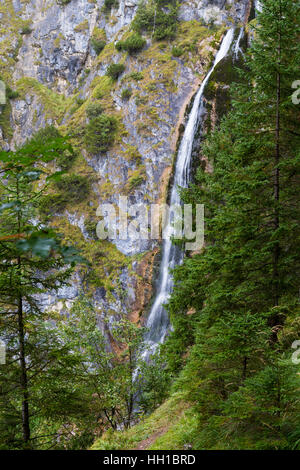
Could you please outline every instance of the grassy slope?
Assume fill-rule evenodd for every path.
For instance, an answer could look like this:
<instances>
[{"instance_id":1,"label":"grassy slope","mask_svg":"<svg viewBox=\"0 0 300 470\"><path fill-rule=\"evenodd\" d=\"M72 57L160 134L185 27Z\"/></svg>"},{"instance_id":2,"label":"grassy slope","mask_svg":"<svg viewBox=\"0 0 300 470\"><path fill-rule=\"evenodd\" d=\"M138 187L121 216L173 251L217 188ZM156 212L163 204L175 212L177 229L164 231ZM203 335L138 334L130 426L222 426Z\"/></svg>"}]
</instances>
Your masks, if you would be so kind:
<instances>
[{"instance_id":1,"label":"grassy slope","mask_svg":"<svg viewBox=\"0 0 300 470\"><path fill-rule=\"evenodd\" d=\"M149 416L143 418L138 424L127 430L106 432L100 439L96 440L91 449L92 450L124 450L131 449L144 450L148 449L161 450L176 450L188 448L192 445L193 440L193 436L197 427L196 419L191 410L190 406L184 399L183 393L175 393Z\"/></svg>"}]
</instances>

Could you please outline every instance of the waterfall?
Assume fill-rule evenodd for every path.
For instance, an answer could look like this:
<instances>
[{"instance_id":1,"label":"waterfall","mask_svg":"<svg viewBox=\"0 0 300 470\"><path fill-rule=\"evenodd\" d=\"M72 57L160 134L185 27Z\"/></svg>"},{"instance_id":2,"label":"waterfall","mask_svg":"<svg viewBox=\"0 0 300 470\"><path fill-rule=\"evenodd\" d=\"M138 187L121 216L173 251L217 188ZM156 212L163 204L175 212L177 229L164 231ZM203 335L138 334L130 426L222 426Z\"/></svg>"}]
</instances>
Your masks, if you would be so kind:
<instances>
[{"instance_id":1,"label":"waterfall","mask_svg":"<svg viewBox=\"0 0 300 470\"><path fill-rule=\"evenodd\" d=\"M255 0L255 8L259 13L262 12L262 5L260 1L259 0Z\"/></svg>"},{"instance_id":2,"label":"waterfall","mask_svg":"<svg viewBox=\"0 0 300 470\"><path fill-rule=\"evenodd\" d=\"M183 256L183 252L177 246L172 243L170 237L166 237L163 243L163 252L158 283L158 289L157 294L146 324L148 330L145 336L145 348L143 353L143 357L146 361L151 354L155 351L158 345L163 342L170 327L169 317L164 307L169 298L173 285L173 281L172 276L169 271L182 262ZM178 151L173 184L170 197L170 205L180 204L179 187L187 188L190 180L190 171L192 151L194 138L197 128L199 109L202 104L203 94L207 83L216 66L228 53L234 37L234 28L231 28L224 37L212 67L205 78L196 95L181 142L180 146ZM171 233L171 226L166 231Z\"/></svg>"},{"instance_id":3,"label":"waterfall","mask_svg":"<svg viewBox=\"0 0 300 470\"><path fill-rule=\"evenodd\" d=\"M240 45L242 40L244 36L244 27L241 27L240 30L239 35L236 42L234 49L234 56L235 60L238 60L240 53L244 58L244 54L242 49Z\"/></svg>"}]
</instances>

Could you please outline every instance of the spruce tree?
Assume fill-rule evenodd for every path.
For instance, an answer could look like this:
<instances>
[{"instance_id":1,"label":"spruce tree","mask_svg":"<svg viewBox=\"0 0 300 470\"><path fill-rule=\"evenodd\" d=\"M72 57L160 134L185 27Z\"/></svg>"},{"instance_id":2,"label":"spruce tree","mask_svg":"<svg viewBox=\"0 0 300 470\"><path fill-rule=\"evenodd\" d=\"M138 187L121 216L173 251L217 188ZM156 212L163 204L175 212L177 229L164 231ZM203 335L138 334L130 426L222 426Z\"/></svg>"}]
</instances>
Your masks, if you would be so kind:
<instances>
[{"instance_id":1,"label":"spruce tree","mask_svg":"<svg viewBox=\"0 0 300 470\"><path fill-rule=\"evenodd\" d=\"M7 444L14 442L19 447L31 445L31 421L30 404L32 399L30 392L36 377L47 365L51 348L43 345L44 338L36 334L41 327L40 321L44 317L40 301L42 293L55 291L67 283L73 264L81 259L73 248L64 246L56 233L48 227L40 224L37 218L37 210L40 198L47 189L48 182L59 177L59 172L52 173L49 166L65 152L70 151L70 145L61 137L56 137L46 143L38 142L29 142L15 151L0 153L2 179L1 186L1 194L0 263L1 335L7 346L7 363L1 367L1 400L3 404L1 420L5 430L2 435L7 436ZM8 428L11 422L14 429ZM19 433L19 424L22 430Z\"/></svg>"}]
</instances>

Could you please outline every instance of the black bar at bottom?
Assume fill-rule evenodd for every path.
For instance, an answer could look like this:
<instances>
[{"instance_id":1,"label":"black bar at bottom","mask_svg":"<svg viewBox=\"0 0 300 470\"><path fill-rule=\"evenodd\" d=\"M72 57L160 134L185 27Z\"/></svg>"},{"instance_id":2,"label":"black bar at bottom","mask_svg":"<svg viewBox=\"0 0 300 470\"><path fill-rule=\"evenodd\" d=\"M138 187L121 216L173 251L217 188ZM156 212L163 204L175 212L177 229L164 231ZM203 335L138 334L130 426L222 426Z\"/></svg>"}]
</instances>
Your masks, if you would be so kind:
<instances>
[{"instance_id":1,"label":"black bar at bottom","mask_svg":"<svg viewBox=\"0 0 300 470\"><path fill-rule=\"evenodd\" d=\"M222 466L227 463L232 467L247 463L247 465L256 464L262 460L266 459L269 466L275 458L277 464L281 463L286 466L287 458L295 457L295 451L192 451L149 451L129 451L56 451L0 451L0 458L6 461L10 464L23 464L28 462L31 469L37 464L40 466L45 464L50 465L72 465L73 461L77 467L83 465L83 470L87 470L87 466L93 465L93 470L99 468L104 469L109 467L138 468L149 466L153 466L196 467L209 467L213 464L218 464Z\"/></svg>"}]
</instances>

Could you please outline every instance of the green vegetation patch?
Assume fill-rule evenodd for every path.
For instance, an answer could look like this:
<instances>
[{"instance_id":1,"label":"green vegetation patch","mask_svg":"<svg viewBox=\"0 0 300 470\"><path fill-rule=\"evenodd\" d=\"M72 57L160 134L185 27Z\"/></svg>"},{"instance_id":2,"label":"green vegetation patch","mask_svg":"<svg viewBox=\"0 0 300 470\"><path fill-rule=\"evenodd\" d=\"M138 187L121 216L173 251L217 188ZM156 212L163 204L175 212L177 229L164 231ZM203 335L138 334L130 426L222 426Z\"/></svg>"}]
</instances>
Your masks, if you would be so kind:
<instances>
[{"instance_id":1,"label":"green vegetation patch","mask_svg":"<svg viewBox=\"0 0 300 470\"><path fill-rule=\"evenodd\" d=\"M87 149L90 153L94 154L107 151L114 142L117 128L117 120L114 116L110 116L103 114L90 120L89 124L87 125L85 135L85 144Z\"/></svg>"},{"instance_id":2,"label":"green vegetation patch","mask_svg":"<svg viewBox=\"0 0 300 470\"><path fill-rule=\"evenodd\" d=\"M70 203L74 202L75 203L83 201L87 199L90 190L90 186L89 179L85 176L73 173L69 175L64 175L61 179L56 182L55 181L55 185L60 192L64 195L66 201Z\"/></svg>"},{"instance_id":3,"label":"green vegetation patch","mask_svg":"<svg viewBox=\"0 0 300 470\"><path fill-rule=\"evenodd\" d=\"M173 46L172 49L172 55L175 57L180 57L184 52L183 48L175 46Z\"/></svg>"},{"instance_id":4,"label":"green vegetation patch","mask_svg":"<svg viewBox=\"0 0 300 470\"><path fill-rule=\"evenodd\" d=\"M117 80L119 76L123 73L125 69L125 65L120 63L115 63L117 64L110 64L107 70L106 75L113 79L113 80Z\"/></svg>"},{"instance_id":5,"label":"green vegetation patch","mask_svg":"<svg viewBox=\"0 0 300 470\"><path fill-rule=\"evenodd\" d=\"M104 0L104 9L107 13L108 12L113 8L116 8L117 7L119 3L118 0Z\"/></svg>"},{"instance_id":6,"label":"green vegetation patch","mask_svg":"<svg viewBox=\"0 0 300 470\"><path fill-rule=\"evenodd\" d=\"M134 54L142 50L146 44L146 39L142 38L140 34L136 33L132 33L126 40L117 42L116 45L116 49L119 51L126 51L130 54Z\"/></svg>"},{"instance_id":7,"label":"green vegetation patch","mask_svg":"<svg viewBox=\"0 0 300 470\"><path fill-rule=\"evenodd\" d=\"M163 447L156 447L156 441L166 433L168 433L168 443L164 449L182 449L182 447L177 447L178 443L182 444L182 439L180 439L180 427L177 423L182 423L183 418L186 414L189 407L185 401L182 393L175 394L158 408L150 415L142 418L138 424L127 430L121 431L107 431L100 439L96 440L91 449L92 450L118 450L137 449L141 450L152 449L159 449ZM173 443L169 441L173 431Z\"/></svg>"},{"instance_id":8,"label":"green vegetation patch","mask_svg":"<svg viewBox=\"0 0 300 470\"><path fill-rule=\"evenodd\" d=\"M102 51L104 48L106 44L106 34L104 30L99 28L95 27L92 34L91 41L91 45L92 47L95 51L98 56Z\"/></svg>"},{"instance_id":9,"label":"green vegetation patch","mask_svg":"<svg viewBox=\"0 0 300 470\"><path fill-rule=\"evenodd\" d=\"M88 118L91 119L95 118L99 116L103 113L103 106L98 102L90 102L86 108L86 113Z\"/></svg>"},{"instance_id":10,"label":"green vegetation patch","mask_svg":"<svg viewBox=\"0 0 300 470\"><path fill-rule=\"evenodd\" d=\"M106 44L106 41L101 39L91 38L91 45L92 47L95 51L98 56L102 51L104 48Z\"/></svg>"},{"instance_id":11,"label":"green vegetation patch","mask_svg":"<svg viewBox=\"0 0 300 470\"><path fill-rule=\"evenodd\" d=\"M32 30L29 25L26 25L22 27L21 32L22 35L27 35L31 34Z\"/></svg>"},{"instance_id":12,"label":"green vegetation patch","mask_svg":"<svg viewBox=\"0 0 300 470\"><path fill-rule=\"evenodd\" d=\"M17 90L23 98L27 93L38 96L40 100L44 107L45 118L51 118L59 122L63 117L66 111L70 106L72 104L73 98L67 98L63 95L55 92L47 87L36 80L32 78L21 78L17 83Z\"/></svg>"},{"instance_id":13,"label":"green vegetation patch","mask_svg":"<svg viewBox=\"0 0 300 470\"><path fill-rule=\"evenodd\" d=\"M124 101L128 101L132 95L132 89L128 88L124 89L123 88L121 95L121 99Z\"/></svg>"},{"instance_id":14,"label":"green vegetation patch","mask_svg":"<svg viewBox=\"0 0 300 470\"><path fill-rule=\"evenodd\" d=\"M178 20L178 6L175 1L174 1L167 5L161 0L147 2L142 1L139 6L135 17L132 23L132 26L135 31L140 33L144 31L149 33L153 33L153 37L157 40L169 39L173 39L176 35Z\"/></svg>"},{"instance_id":15,"label":"green vegetation patch","mask_svg":"<svg viewBox=\"0 0 300 470\"><path fill-rule=\"evenodd\" d=\"M31 141L43 145L48 144L52 141L59 138L63 139L63 136L54 125L47 125L46 127L42 128L33 135ZM58 166L64 171L69 170L72 166L76 157L76 154L70 146L70 149L66 149L59 154L55 161Z\"/></svg>"},{"instance_id":16,"label":"green vegetation patch","mask_svg":"<svg viewBox=\"0 0 300 470\"><path fill-rule=\"evenodd\" d=\"M74 28L74 31L79 32L83 32L87 30L88 30L89 26L89 23L87 19L85 20L79 24Z\"/></svg>"}]
</instances>

